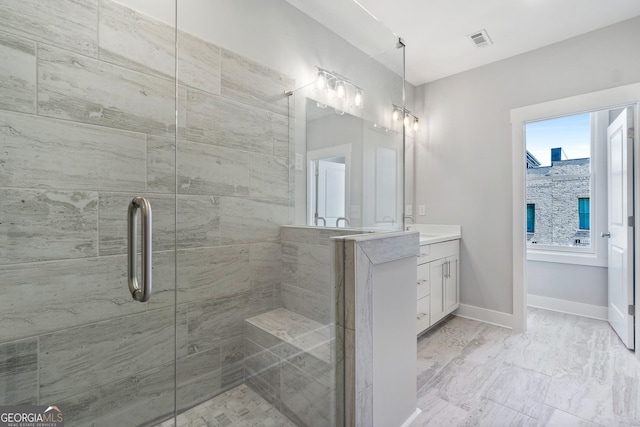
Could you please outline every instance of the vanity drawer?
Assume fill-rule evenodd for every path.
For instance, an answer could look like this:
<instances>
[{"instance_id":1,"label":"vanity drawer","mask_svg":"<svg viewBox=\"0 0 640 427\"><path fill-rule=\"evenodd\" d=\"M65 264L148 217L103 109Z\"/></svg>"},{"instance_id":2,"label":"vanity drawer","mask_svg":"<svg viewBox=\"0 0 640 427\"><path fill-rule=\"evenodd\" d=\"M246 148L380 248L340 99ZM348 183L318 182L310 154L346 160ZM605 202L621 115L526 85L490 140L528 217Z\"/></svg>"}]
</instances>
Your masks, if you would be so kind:
<instances>
[{"instance_id":1,"label":"vanity drawer","mask_svg":"<svg viewBox=\"0 0 640 427\"><path fill-rule=\"evenodd\" d=\"M420 246L420 252L417 257L417 264L420 265L425 263L429 261L430 249L430 245L422 245L424 246Z\"/></svg>"},{"instance_id":2,"label":"vanity drawer","mask_svg":"<svg viewBox=\"0 0 640 427\"><path fill-rule=\"evenodd\" d=\"M417 333L419 334L430 326L430 298L431 297L427 296L417 300Z\"/></svg>"},{"instance_id":3,"label":"vanity drawer","mask_svg":"<svg viewBox=\"0 0 640 427\"><path fill-rule=\"evenodd\" d=\"M430 290L429 281L429 263L418 265L417 270L417 300L429 295Z\"/></svg>"},{"instance_id":4,"label":"vanity drawer","mask_svg":"<svg viewBox=\"0 0 640 427\"><path fill-rule=\"evenodd\" d=\"M437 243L431 244L430 252L428 257L426 257L429 261L438 259L459 254L459 240L454 240Z\"/></svg>"}]
</instances>

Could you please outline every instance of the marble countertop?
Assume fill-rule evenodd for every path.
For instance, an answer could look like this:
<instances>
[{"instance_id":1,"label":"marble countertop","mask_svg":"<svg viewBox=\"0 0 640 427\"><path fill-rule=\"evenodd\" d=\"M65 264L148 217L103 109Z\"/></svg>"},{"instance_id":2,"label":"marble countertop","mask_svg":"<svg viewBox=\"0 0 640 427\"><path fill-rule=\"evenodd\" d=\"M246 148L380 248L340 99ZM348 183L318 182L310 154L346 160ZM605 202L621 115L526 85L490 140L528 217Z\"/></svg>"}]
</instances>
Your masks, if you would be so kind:
<instances>
[{"instance_id":1,"label":"marble countertop","mask_svg":"<svg viewBox=\"0 0 640 427\"><path fill-rule=\"evenodd\" d=\"M421 224L411 224L406 227L406 232L413 232L418 231L420 234L420 245L432 244L462 238L461 225Z\"/></svg>"}]
</instances>

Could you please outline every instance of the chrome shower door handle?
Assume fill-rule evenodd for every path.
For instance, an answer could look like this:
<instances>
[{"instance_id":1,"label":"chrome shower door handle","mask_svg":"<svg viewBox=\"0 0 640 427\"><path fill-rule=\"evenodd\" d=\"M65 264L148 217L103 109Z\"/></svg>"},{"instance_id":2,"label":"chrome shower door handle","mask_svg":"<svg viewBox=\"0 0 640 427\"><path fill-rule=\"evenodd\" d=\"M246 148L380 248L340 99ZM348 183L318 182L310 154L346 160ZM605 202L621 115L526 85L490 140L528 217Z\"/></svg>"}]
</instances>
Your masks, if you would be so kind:
<instances>
[{"instance_id":1,"label":"chrome shower door handle","mask_svg":"<svg viewBox=\"0 0 640 427\"><path fill-rule=\"evenodd\" d=\"M128 282L129 290L132 296L136 301L143 302L148 301L152 293L152 213L151 206L148 200L142 197L134 197L130 203L128 209ZM141 279L141 285L138 281L137 227L137 214L139 210L141 213L141 222L142 226L141 239L142 262Z\"/></svg>"}]
</instances>

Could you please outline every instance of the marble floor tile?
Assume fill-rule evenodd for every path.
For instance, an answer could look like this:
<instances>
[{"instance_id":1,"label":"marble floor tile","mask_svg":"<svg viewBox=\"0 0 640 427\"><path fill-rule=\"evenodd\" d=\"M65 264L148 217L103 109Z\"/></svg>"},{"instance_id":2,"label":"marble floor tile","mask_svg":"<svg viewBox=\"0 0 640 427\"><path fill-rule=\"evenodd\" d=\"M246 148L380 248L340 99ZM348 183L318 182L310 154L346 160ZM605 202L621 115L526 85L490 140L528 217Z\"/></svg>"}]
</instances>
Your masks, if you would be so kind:
<instances>
[{"instance_id":1,"label":"marble floor tile","mask_svg":"<svg viewBox=\"0 0 640 427\"><path fill-rule=\"evenodd\" d=\"M485 397L495 402L532 417L537 417L541 410L546 393L550 383L551 377L518 366L510 365L504 365L499 369L499 373L492 383L488 386Z\"/></svg>"},{"instance_id":2,"label":"marble floor tile","mask_svg":"<svg viewBox=\"0 0 640 427\"><path fill-rule=\"evenodd\" d=\"M463 425L469 416L468 411L451 404L446 401L441 399L434 395L427 394L418 399L417 407L423 411L412 423L410 427L450 427Z\"/></svg>"},{"instance_id":3,"label":"marble floor tile","mask_svg":"<svg viewBox=\"0 0 640 427\"><path fill-rule=\"evenodd\" d=\"M178 415L177 419L177 427L214 426L243 427L255 426L274 427L294 427L296 426L254 391L246 385L236 387ZM175 427L176 424L172 418L155 427Z\"/></svg>"},{"instance_id":4,"label":"marble floor tile","mask_svg":"<svg viewBox=\"0 0 640 427\"><path fill-rule=\"evenodd\" d=\"M481 425L504 426L524 425L551 426L623 426L640 425L640 360L636 353L626 349L606 322L562 313L530 308L528 312L528 329L526 333L518 333L466 319L453 318L418 339L418 372L417 383L420 406L429 400L428 419L439 419L453 410L444 403L468 411L468 417L462 421L452 416L450 424L429 422L424 413L411 425Z\"/></svg>"},{"instance_id":5,"label":"marble floor tile","mask_svg":"<svg viewBox=\"0 0 640 427\"><path fill-rule=\"evenodd\" d=\"M536 420L512 409L489 400L483 400L479 406L471 413L465 425L471 427L479 427L484 426L488 427L503 426L513 427L528 426L535 426Z\"/></svg>"}]
</instances>

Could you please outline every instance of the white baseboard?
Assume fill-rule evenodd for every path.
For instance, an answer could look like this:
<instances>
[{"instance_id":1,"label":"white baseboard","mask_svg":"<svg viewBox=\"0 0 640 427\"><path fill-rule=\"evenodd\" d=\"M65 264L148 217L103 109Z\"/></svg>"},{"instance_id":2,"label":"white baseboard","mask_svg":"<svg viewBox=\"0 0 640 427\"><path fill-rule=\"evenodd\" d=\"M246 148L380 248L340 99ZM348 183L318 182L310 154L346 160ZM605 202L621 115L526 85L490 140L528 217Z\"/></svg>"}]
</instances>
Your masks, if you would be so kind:
<instances>
[{"instance_id":1,"label":"white baseboard","mask_svg":"<svg viewBox=\"0 0 640 427\"><path fill-rule=\"evenodd\" d=\"M401 427L409 427L414 420L422 413L422 410L418 408L416 408L415 412L403 423Z\"/></svg>"},{"instance_id":2,"label":"white baseboard","mask_svg":"<svg viewBox=\"0 0 640 427\"><path fill-rule=\"evenodd\" d=\"M460 304L458 309L453 314L457 316L487 323L506 328L512 329L513 325L513 315L508 313L500 312L475 306Z\"/></svg>"},{"instance_id":3,"label":"white baseboard","mask_svg":"<svg viewBox=\"0 0 640 427\"><path fill-rule=\"evenodd\" d=\"M533 307L554 311L577 315L602 320L608 320L608 307L594 305L553 298L545 297L531 294L527 294L527 305Z\"/></svg>"}]
</instances>

